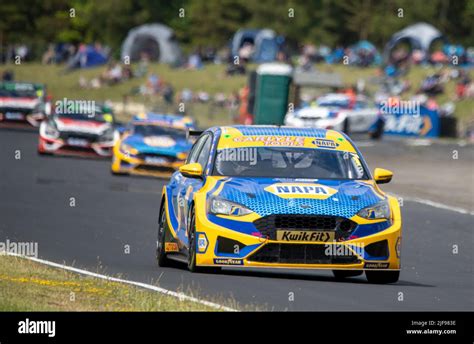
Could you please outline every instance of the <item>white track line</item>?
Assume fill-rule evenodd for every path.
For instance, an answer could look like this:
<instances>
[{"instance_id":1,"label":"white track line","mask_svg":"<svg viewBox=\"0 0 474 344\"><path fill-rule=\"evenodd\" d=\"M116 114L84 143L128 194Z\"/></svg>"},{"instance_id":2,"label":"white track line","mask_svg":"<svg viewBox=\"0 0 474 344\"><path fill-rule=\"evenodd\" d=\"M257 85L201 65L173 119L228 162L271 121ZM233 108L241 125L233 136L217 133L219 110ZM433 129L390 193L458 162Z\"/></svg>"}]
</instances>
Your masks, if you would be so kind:
<instances>
[{"instance_id":1,"label":"white track line","mask_svg":"<svg viewBox=\"0 0 474 344\"><path fill-rule=\"evenodd\" d=\"M474 216L474 211L471 211L463 208L457 207L452 206L437 202L425 199L414 197L406 197L394 194L392 194L394 197L403 199L405 201L409 201L423 204L431 206L437 208L452 211L463 214L468 215Z\"/></svg>"},{"instance_id":2,"label":"white track line","mask_svg":"<svg viewBox=\"0 0 474 344\"><path fill-rule=\"evenodd\" d=\"M208 301L196 298L182 293L169 290L152 285L139 282L121 279L100 274L81 269L76 268L61 264L37 258L20 255L13 253L6 253L8 255L30 260L39 263L77 273L109 281L127 284L155 291L165 295L175 297L182 301L188 301L198 303L217 310L230 311L235 312L238 310L224 306Z\"/></svg>"}]
</instances>

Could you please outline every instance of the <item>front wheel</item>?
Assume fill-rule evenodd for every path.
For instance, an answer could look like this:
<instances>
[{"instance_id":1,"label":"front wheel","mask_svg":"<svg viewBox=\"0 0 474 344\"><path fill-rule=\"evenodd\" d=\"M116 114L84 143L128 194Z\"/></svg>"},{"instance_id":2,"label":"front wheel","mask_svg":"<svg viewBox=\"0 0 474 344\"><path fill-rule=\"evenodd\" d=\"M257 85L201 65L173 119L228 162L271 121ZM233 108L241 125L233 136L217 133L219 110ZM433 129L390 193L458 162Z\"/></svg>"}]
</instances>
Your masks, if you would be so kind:
<instances>
[{"instance_id":1,"label":"front wheel","mask_svg":"<svg viewBox=\"0 0 474 344\"><path fill-rule=\"evenodd\" d=\"M189 212L188 223L188 227L187 231L189 243L188 252L187 266L188 270L192 272L213 273L217 273L222 269L219 267L198 267L196 264L196 245L197 247L196 240L196 229L195 214L194 207L192 207Z\"/></svg>"},{"instance_id":2,"label":"front wheel","mask_svg":"<svg viewBox=\"0 0 474 344\"><path fill-rule=\"evenodd\" d=\"M188 225L187 233L189 242L188 253L187 266L189 271L194 272L198 271L197 270L196 263L196 239L195 216L194 207L192 207L189 212Z\"/></svg>"},{"instance_id":3,"label":"front wheel","mask_svg":"<svg viewBox=\"0 0 474 344\"><path fill-rule=\"evenodd\" d=\"M366 277L369 283L379 284L383 284L396 283L399 279L400 271L379 271L367 270L365 271Z\"/></svg>"},{"instance_id":4,"label":"front wheel","mask_svg":"<svg viewBox=\"0 0 474 344\"><path fill-rule=\"evenodd\" d=\"M165 247L166 229L165 225L166 223L166 215L164 210L166 205L167 204L163 204L160 214L158 225L157 246L156 255L158 266L163 267L169 266L169 260L166 255Z\"/></svg>"}]
</instances>

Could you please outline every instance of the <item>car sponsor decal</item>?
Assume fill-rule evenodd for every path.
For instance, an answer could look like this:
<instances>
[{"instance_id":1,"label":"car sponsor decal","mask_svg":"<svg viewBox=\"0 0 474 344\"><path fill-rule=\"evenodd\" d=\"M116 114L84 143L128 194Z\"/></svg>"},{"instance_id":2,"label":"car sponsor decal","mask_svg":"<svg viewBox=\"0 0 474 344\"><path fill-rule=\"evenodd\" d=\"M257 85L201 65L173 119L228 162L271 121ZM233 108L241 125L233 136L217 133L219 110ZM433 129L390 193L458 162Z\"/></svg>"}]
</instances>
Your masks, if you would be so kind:
<instances>
[{"instance_id":1,"label":"car sponsor decal","mask_svg":"<svg viewBox=\"0 0 474 344\"><path fill-rule=\"evenodd\" d=\"M176 243L170 242L166 242L165 245L165 252L178 252L179 250L178 244Z\"/></svg>"},{"instance_id":2,"label":"car sponsor decal","mask_svg":"<svg viewBox=\"0 0 474 344\"><path fill-rule=\"evenodd\" d=\"M215 258L214 260L214 264L223 265L243 265L243 261L242 259L224 258Z\"/></svg>"},{"instance_id":3,"label":"car sponsor decal","mask_svg":"<svg viewBox=\"0 0 474 344\"><path fill-rule=\"evenodd\" d=\"M196 232L197 238L197 253L203 254L207 251L208 243L209 243L207 238L206 234L202 232L198 232L197 234Z\"/></svg>"},{"instance_id":4,"label":"car sponsor decal","mask_svg":"<svg viewBox=\"0 0 474 344\"><path fill-rule=\"evenodd\" d=\"M19 108L32 109L38 104L39 104L39 100L38 99L26 98L16 98L4 97L0 97L0 106L7 107Z\"/></svg>"},{"instance_id":5,"label":"car sponsor decal","mask_svg":"<svg viewBox=\"0 0 474 344\"><path fill-rule=\"evenodd\" d=\"M234 142L239 143L260 143L264 146L275 146L296 147L303 147L305 142L305 137L283 136L238 136L233 139Z\"/></svg>"},{"instance_id":6,"label":"car sponsor decal","mask_svg":"<svg viewBox=\"0 0 474 344\"><path fill-rule=\"evenodd\" d=\"M66 131L82 133L100 134L110 127L110 123L105 123L94 121L75 120L63 118L56 120L56 124L59 131Z\"/></svg>"},{"instance_id":7,"label":"car sponsor decal","mask_svg":"<svg viewBox=\"0 0 474 344\"><path fill-rule=\"evenodd\" d=\"M146 156L145 158L145 162L149 164L159 165L163 165L167 163L168 161L166 158L160 157Z\"/></svg>"},{"instance_id":8,"label":"car sponsor decal","mask_svg":"<svg viewBox=\"0 0 474 344\"><path fill-rule=\"evenodd\" d=\"M166 148L174 146L177 142L170 137L162 136L148 136L143 139L143 142L149 146L154 147L164 147Z\"/></svg>"},{"instance_id":9,"label":"car sponsor decal","mask_svg":"<svg viewBox=\"0 0 474 344\"><path fill-rule=\"evenodd\" d=\"M89 141L85 139L79 138L70 137L67 141L67 144L71 146L81 147L85 147L89 146Z\"/></svg>"},{"instance_id":10,"label":"car sponsor decal","mask_svg":"<svg viewBox=\"0 0 474 344\"><path fill-rule=\"evenodd\" d=\"M386 269L389 267L389 263L375 262L367 262L364 264L364 268L369 269Z\"/></svg>"},{"instance_id":11,"label":"car sponsor decal","mask_svg":"<svg viewBox=\"0 0 474 344\"><path fill-rule=\"evenodd\" d=\"M298 231L292 230L277 230L277 241L298 242L325 242L334 241L335 236L335 232L323 231L314 231L296 230Z\"/></svg>"},{"instance_id":12,"label":"car sponsor decal","mask_svg":"<svg viewBox=\"0 0 474 344\"><path fill-rule=\"evenodd\" d=\"M318 147L323 148L335 149L336 148L340 145L332 140L324 139L316 139L311 142Z\"/></svg>"},{"instance_id":13,"label":"car sponsor decal","mask_svg":"<svg viewBox=\"0 0 474 344\"><path fill-rule=\"evenodd\" d=\"M5 117L6 119L15 120L22 120L26 117L25 116L23 113L19 112L7 112L5 113Z\"/></svg>"},{"instance_id":14,"label":"car sponsor decal","mask_svg":"<svg viewBox=\"0 0 474 344\"><path fill-rule=\"evenodd\" d=\"M322 199L326 199L331 196L338 192L336 189L321 184L311 183L276 183L265 188L265 191L272 193L277 196L284 198L301 198Z\"/></svg>"}]
</instances>

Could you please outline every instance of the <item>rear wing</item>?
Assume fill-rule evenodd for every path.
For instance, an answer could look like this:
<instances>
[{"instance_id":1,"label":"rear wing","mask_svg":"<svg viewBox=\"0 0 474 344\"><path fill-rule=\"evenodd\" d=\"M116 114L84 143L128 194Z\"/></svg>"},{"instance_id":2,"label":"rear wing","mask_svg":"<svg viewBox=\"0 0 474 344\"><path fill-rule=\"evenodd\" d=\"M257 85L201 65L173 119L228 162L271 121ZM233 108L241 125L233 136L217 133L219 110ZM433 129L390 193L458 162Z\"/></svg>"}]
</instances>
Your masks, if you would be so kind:
<instances>
[{"instance_id":1,"label":"rear wing","mask_svg":"<svg viewBox=\"0 0 474 344\"><path fill-rule=\"evenodd\" d=\"M188 140L192 138L196 138L201 135L204 131L200 130L194 130L188 129L186 136L186 137Z\"/></svg>"}]
</instances>

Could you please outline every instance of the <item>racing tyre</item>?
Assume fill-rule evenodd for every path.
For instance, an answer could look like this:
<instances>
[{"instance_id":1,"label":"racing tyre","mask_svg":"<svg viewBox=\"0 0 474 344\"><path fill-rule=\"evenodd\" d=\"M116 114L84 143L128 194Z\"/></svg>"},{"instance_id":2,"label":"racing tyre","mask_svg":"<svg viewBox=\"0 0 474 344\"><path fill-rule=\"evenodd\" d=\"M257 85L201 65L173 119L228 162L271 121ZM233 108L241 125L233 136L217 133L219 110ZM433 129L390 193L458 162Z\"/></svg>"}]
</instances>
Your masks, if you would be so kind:
<instances>
[{"instance_id":1,"label":"racing tyre","mask_svg":"<svg viewBox=\"0 0 474 344\"><path fill-rule=\"evenodd\" d=\"M165 227L166 219L166 215L164 210L166 205L165 203L160 211L160 215L158 225L157 246L156 255L158 266L163 267L169 266L169 260L166 255L165 248L166 229Z\"/></svg>"},{"instance_id":2,"label":"racing tyre","mask_svg":"<svg viewBox=\"0 0 474 344\"><path fill-rule=\"evenodd\" d=\"M110 170L112 175L117 176L124 176L128 174L126 173L113 171L112 169Z\"/></svg>"},{"instance_id":3,"label":"racing tyre","mask_svg":"<svg viewBox=\"0 0 474 344\"><path fill-rule=\"evenodd\" d=\"M350 125L349 120L350 119L346 118L343 123L343 132L347 135L349 135L350 129Z\"/></svg>"},{"instance_id":4,"label":"racing tyre","mask_svg":"<svg viewBox=\"0 0 474 344\"><path fill-rule=\"evenodd\" d=\"M189 239L188 255L187 266L189 271L193 272L197 272L196 259L196 239L195 220L195 216L194 207L192 207L189 212L188 223L188 241Z\"/></svg>"},{"instance_id":5,"label":"racing tyre","mask_svg":"<svg viewBox=\"0 0 474 344\"><path fill-rule=\"evenodd\" d=\"M337 280L341 280L346 278L349 277L353 277L358 276L363 274L363 270L332 270L334 276Z\"/></svg>"},{"instance_id":6,"label":"racing tyre","mask_svg":"<svg viewBox=\"0 0 474 344\"><path fill-rule=\"evenodd\" d=\"M399 279L400 271L379 271L367 270L365 271L366 277L369 283L379 284L383 284L396 283Z\"/></svg>"},{"instance_id":7,"label":"racing tyre","mask_svg":"<svg viewBox=\"0 0 474 344\"><path fill-rule=\"evenodd\" d=\"M187 266L189 271L193 272L197 272L214 273L218 272L222 269L219 267L200 267L196 266L196 233L195 214L194 207L192 207L189 212L188 225L188 238L189 242L188 255Z\"/></svg>"},{"instance_id":8,"label":"racing tyre","mask_svg":"<svg viewBox=\"0 0 474 344\"><path fill-rule=\"evenodd\" d=\"M381 139L384 131L384 122L380 120L379 120L376 125L376 127L374 131L369 132L369 135L371 139L376 140Z\"/></svg>"}]
</instances>

